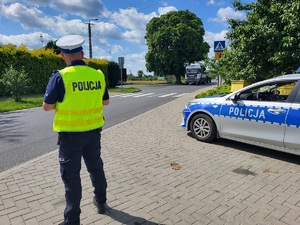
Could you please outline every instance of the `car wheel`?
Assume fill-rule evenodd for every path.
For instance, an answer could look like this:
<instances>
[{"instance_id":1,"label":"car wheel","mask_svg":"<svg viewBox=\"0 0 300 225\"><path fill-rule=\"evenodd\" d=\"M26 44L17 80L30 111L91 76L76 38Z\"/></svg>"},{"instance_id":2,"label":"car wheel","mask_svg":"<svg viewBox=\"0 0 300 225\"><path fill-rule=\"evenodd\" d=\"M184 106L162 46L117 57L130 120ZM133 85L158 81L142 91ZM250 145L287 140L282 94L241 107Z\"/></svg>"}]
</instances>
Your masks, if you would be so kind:
<instances>
[{"instance_id":1,"label":"car wheel","mask_svg":"<svg viewBox=\"0 0 300 225\"><path fill-rule=\"evenodd\" d=\"M194 117L190 123L190 129L193 136L198 140L204 142L209 142L213 141L216 137L217 131L216 127L213 121L209 116L203 114L199 114L195 116Z\"/></svg>"}]
</instances>

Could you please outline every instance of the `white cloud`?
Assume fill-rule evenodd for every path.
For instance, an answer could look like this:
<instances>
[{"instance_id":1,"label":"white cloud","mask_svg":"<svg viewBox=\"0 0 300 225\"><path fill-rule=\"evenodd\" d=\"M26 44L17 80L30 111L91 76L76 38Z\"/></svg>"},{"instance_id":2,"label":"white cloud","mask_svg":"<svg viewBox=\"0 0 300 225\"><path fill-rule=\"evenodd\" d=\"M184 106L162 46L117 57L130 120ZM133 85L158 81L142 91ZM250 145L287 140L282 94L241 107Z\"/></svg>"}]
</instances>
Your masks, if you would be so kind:
<instances>
[{"instance_id":1,"label":"white cloud","mask_svg":"<svg viewBox=\"0 0 300 225\"><path fill-rule=\"evenodd\" d=\"M82 17L86 19L88 19L101 16L106 16L108 13L107 9L106 9L101 0L71 0L73 1L67 0L54 0L50 1L49 6L51 3L51 7L59 11L65 12Z\"/></svg>"},{"instance_id":2,"label":"white cloud","mask_svg":"<svg viewBox=\"0 0 300 225\"><path fill-rule=\"evenodd\" d=\"M129 43L133 43L141 45L145 45L146 43L144 38L146 31L146 26L147 24L153 17L158 16L155 12L149 13L151 14L146 14L138 12L135 8L129 8L127 9L121 9L117 12L115 12L111 13L110 18L109 16L111 22L117 25L121 29L123 30L122 37L122 39L128 41Z\"/></svg>"},{"instance_id":3,"label":"white cloud","mask_svg":"<svg viewBox=\"0 0 300 225\"><path fill-rule=\"evenodd\" d=\"M94 45L94 43L92 47L93 53L93 57L95 57L103 59L105 57L103 56L109 55L109 51L108 53L105 49L100 48L98 45ZM85 56L88 57L89 51L87 50L83 51L85 52ZM89 49L88 43L87 42L84 46L84 48Z\"/></svg>"},{"instance_id":4,"label":"white cloud","mask_svg":"<svg viewBox=\"0 0 300 225\"><path fill-rule=\"evenodd\" d=\"M168 5L168 3L164 1L161 1L161 4L165 7L169 6Z\"/></svg>"},{"instance_id":5,"label":"white cloud","mask_svg":"<svg viewBox=\"0 0 300 225\"><path fill-rule=\"evenodd\" d=\"M228 19L241 19L245 16L242 12L236 11L232 8L231 7L228 7L224 8L220 8L217 13L217 17L215 18L209 18L209 21L218 22L227 22Z\"/></svg>"},{"instance_id":6,"label":"white cloud","mask_svg":"<svg viewBox=\"0 0 300 225\"><path fill-rule=\"evenodd\" d=\"M214 5L218 6L226 4L224 0L209 0L207 3L207 5Z\"/></svg>"},{"instance_id":7,"label":"white cloud","mask_svg":"<svg viewBox=\"0 0 300 225\"><path fill-rule=\"evenodd\" d=\"M8 36L2 35L0 33L0 39L2 44L5 44L12 43L17 46L24 45L29 49L40 48L42 47L41 35L42 33L43 41L43 45L51 40L51 37L47 34L38 32L34 32L34 33L25 34L17 35L12 35Z\"/></svg>"},{"instance_id":8,"label":"white cloud","mask_svg":"<svg viewBox=\"0 0 300 225\"><path fill-rule=\"evenodd\" d=\"M105 16L109 13L101 0L50 0L46 1L36 0L21 0L22 4L31 5L38 7L45 6L51 7L52 8L60 12L67 13L79 16L83 18L88 19L101 16Z\"/></svg>"},{"instance_id":9,"label":"white cloud","mask_svg":"<svg viewBox=\"0 0 300 225\"><path fill-rule=\"evenodd\" d=\"M51 4L51 1L47 1L33 0L20 0L22 1L17 1L23 4L32 5L38 7L43 6L47 6L50 2ZM10 0L12 1L14 0Z\"/></svg>"},{"instance_id":10,"label":"white cloud","mask_svg":"<svg viewBox=\"0 0 300 225\"><path fill-rule=\"evenodd\" d=\"M147 73L145 66L145 56L146 52L139 52L141 53L134 54L130 54L126 56L125 61L125 66L127 69L127 71L128 75L131 71L133 74L133 75L137 75L137 72L138 70L142 70L145 74L153 74L148 72Z\"/></svg>"},{"instance_id":11,"label":"white cloud","mask_svg":"<svg viewBox=\"0 0 300 225\"><path fill-rule=\"evenodd\" d=\"M218 33L214 33L207 31L205 32L204 39L210 46L209 55L208 53L209 58L213 58L215 54L214 53L214 49L213 49L215 40L216 41L227 41L225 42L226 46L228 44L228 40L225 39L225 36L228 31L226 30L222 30L222 31Z\"/></svg>"},{"instance_id":12,"label":"white cloud","mask_svg":"<svg viewBox=\"0 0 300 225\"><path fill-rule=\"evenodd\" d=\"M115 40L120 40L122 37L122 33L118 25L114 24L110 22L104 22L100 21L102 22L98 22L92 23L95 25L92 25L91 30L94 37L97 36L101 38L101 39L105 39L107 38ZM87 32L87 28L85 29ZM87 27L87 25L85 26Z\"/></svg>"},{"instance_id":13,"label":"white cloud","mask_svg":"<svg viewBox=\"0 0 300 225\"><path fill-rule=\"evenodd\" d=\"M145 38L144 40L145 32L146 31L131 30L133 31L125 31L122 35L123 39L127 40L129 42L138 44L143 45L147 44L146 43Z\"/></svg>"},{"instance_id":14,"label":"white cloud","mask_svg":"<svg viewBox=\"0 0 300 225\"><path fill-rule=\"evenodd\" d=\"M12 43L16 45L24 44L30 49L41 47L40 33L42 29L44 45L51 40L54 41L61 36L69 34L78 34L83 36L86 41L84 45L85 54L88 58L88 25L84 23L93 18L104 16L97 21L92 21L92 39L93 57L116 61L117 62L119 56L125 56L125 67L135 75L139 69L147 73L145 66L145 55L147 50L147 46L144 38L146 31L146 24L154 17L158 17L171 11L177 11L176 8L165 3L163 7L159 7L156 11L146 14L138 11L134 8L121 9L116 12L108 12L101 0L51 0L47 1L33 0L0 0L0 18L12 19L26 28L33 28L37 32L13 36L8 36L0 35L0 39L3 44ZM219 9L217 16L218 17L210 20L216 22L225 22L227 17L234 18L238 18L242 16L229 7ZM204 39L213 47L214 41L224 40L226 30L216 34L206 31ZM50 9L53 14L45 15L42 10L45 6ZM223 3L223 0L210 0L209 2L215 5ZM214 55L212 47L209 54L211 58ZM74 19L70 20L71 15L77 15Z\"/></svg>"},{"instance_id":15,"label":"white cloud","mask_svg":"<svg viewBox=\"0 0 300 225\"><path fill-rule=\"evenodd\" d=\"M145 29L145 26L149 20L148 16L143 13L139 13L135 8L130 8L128 9L120 9L119 12L115 12L110 15L110 19L111 19L116 23L125 29L136 30Z\"/></svg>"},{"instance_id":16,"label":"white cloud","mask_svg":"<svg viewBox=\"0 0 300 225\"><path fill-rule=\"evenodd\" d=\"M122 39L130 43L136 44L140 49L147 49L146 42L144 38L146 31L146 26L149 21L154 17L158 17L171 11L177 11L176 7L169 6L164 7L160 7L157 12L153 12L148 14L138 12L135 8L121 9L117 12L112 13L110 16L111 21L121 27L120 28L124 30L122 34ZM126 48L127 49L122 49L118 52L111 51L112 53L117 54L123 53L125 58L125 67L129 69L133 74L137 74L137 70L143 70L146 74L145 61L145 57L146 51L142 51L141 53L132 54L128 53L130 49ZM127 73L131 73L128 70ZM114 59L115 61L118 59Z\"/></svg>"},{"instance_id":17,"label":"white cloud","mask_svg":"<svg viewBox=\"0 0 300 225\"><path fill-rule=\"evenodd\" d=\"M112 22L116 24L123 30L122 38L129 42L144 45L145 43L144 37L145 35L146 29L146 25L156 14L153 13L149 14L140 13L134 8L131 8L127 9L121 9L117 12L112 13L110 16L111 22Z\"/></svg>"},{"instance_id":18,"label":"white cloud","mask_svg":"<svg viewBox=\"0 0 300 225\"><path fill-rule=\"evenodd\" d=\"M21 26L25 29L31 28L34 29L39 29L47 27L53 25L53 20L51 17L45 16L43 12L38 9L34 7L33 8L29 8L19 3L15 3L8 6L2 5L0 5L0 8L1 16L11 19L15 21L20 22Z\"/></svg>"},{"instance_id":19,"label":"white cloud","mask_svg":"<svg viewBox=\"0 0 300 225\"><path fill-rule=\"evenodd\" d=\"M206 4L211 5L215 5L215 0L208 0L210 1Z\"/></svg>"},{"instance_id":20,"label":"white cloud","mask_svg":"<svg viewBox=\"0 0 300 225\"><path fill-rule=\"evenodd\" d=\"M54 17L55 21L55 23L51 26L48 27L48 28L53 34L59 38L62 36L70 34L76 34L84 36L87 35L87 25L82 22L82 21L77 19L71 20L67 20L63 18L58 16L59 17Z\"/></svg>"},{"instance_id":21,"label":"white cloud","mask_svg":"<svg viewBox=\"0 0 300 225\"><path fill-rule=\"evenodd\" d=\"M95 39L96 39L99 44L105 46L110 46L110 45L107 39L102 38L98 38L93 36L94 38Z\"/></svg>"},{"instance_id":22,"label":"white cloud","mask_svg":"<svg viewBox=\"0 0 300 225\"><path fill-rule=\"evenodd\" d=\"M154 12L147 14L142 13L138 12L136 8L121 9L117 12L112 12L109 18L112 20L110 21L116 24L121 28L124 30L122 35L122 39L124 39L129 42L141 45L146 45L145 39L144 38L146 31L146 26L149 21L154 17L158 17L171 11L177 11L176 7L171 6L167 6L165 7L159 7L158 10L158 14Z\"/></svg>"},{"instance_id":23,"label":"white cloud","mask_svg":"<svg viewBox=\"0 0 300 225\"><path fill-rule=\"evenodd\" d=\"M124 48L120 45L114 45L111 47L112 51L111 49L110 54L116 54L124 52Z\"/></svg>"},{"instance_id":24,"label":"white cloud","mask_svg":"<svg viewBox=\"0 0 300 225\"><path fill-rule=\"evenodd\" d=\"M176 9L173 7L168 6L164 8L162 7L158 9L158 13L154 12L148 14L140 13L134 8L124 9L120 9L119 12L108 14L102 2L98 0L77 0L73 1L65 0L47 0L47 6L61 12L68 13L72 15L80 15L84 20L87 15L94 15L91 11L92 9L101 12L106 12L106 15L110 21L106 22L100 19L98 20L102 22L93 21L92 32L102 37L102 39L108 38L116 40L126 38L129 42L138 43L144 45L145 43L144 38L146 25L152 18ZM61 36L67 34L75 34L87 35L87 25L79 19L73 20L68 20L68 14L47 16L37 7L41 6L45 6L45 2L37 0L23 0L17 2L13 0L0 0L4 2L0 7L1 17L14 20L20 23L22 27L26 28L41 29L47 28L57 36ZM28 5L33 6L35 7L28 7ZM8 4L9 1L12 4Z\"/></svg>"},{"instance_id":25,"label":"white cloud","mask_svg":"<svg viewBox=\"0 0 300 225\"><path fill-rule=\"evenodd\" d=\"M72 15L76 15L81 17L87 19L98 17L106 16L108 15L108 11L101 0L71 0L73 1L67 0L49 0L45 1L37 0L2 0L0 1L4 4L17 4L15 3L21 4L30 8L35 7L48 7L57 10L58 12L71 14Z\"/></svg>"},{"instance_id":26,"label":"white cloud","mask_svg":"<svg viewBox=\"0 0 300 225\"><path fill-rule=\"evenodd\" d=\"M158 8L159 16L160 16L172 11L178 11L175 7L171 6L166 6L168 7L162 7Z\"/></svg>"}]
</instances>

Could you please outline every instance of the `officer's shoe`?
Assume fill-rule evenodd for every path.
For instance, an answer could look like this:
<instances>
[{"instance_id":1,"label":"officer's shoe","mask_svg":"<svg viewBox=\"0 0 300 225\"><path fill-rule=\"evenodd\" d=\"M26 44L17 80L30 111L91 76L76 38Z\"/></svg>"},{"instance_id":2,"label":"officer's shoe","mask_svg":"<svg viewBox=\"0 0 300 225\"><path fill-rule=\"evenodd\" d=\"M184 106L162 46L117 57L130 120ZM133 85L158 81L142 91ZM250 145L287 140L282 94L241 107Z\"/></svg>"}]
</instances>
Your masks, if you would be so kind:
<instances>
[{"instance_id":1,"label":"officer's shoe","mask_svg":"<svg viewBox=\"0 0 300 225\"><path fill-rule=\"evenodd\" d=\"M57 225L64 225L66 223L62 222ZM82 225L82 224L81 223L81 225Z\"/></svg>"},{"instance_id":2,"label":"officer's shoe","mask_svg":"<svg viewBox=\"0 0 300 225\"><path fill-rule=\"evenodd\" d=\"M97 212L100 214L105 214L106 210L105 205L105 203L101 203L101 204L97 202L95 196L93 199L93 203L97 208Z\"/></svg>"}]
</instances>

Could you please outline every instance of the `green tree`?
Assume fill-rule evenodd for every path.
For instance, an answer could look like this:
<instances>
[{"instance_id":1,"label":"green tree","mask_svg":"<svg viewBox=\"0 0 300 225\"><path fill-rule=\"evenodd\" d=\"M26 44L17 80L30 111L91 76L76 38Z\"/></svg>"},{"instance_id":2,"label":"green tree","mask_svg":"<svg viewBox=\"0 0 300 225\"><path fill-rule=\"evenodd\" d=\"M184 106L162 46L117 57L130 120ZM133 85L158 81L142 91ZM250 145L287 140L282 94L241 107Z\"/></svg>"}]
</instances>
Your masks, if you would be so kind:
<instances>
[{"instance_id":1,"label":"green tree","mask_svg":"<svg viewBox=\"0 0 300 225\"><path fill-rule=\"evenodd\" d=\"M204 41L203 37L205 33L201 19L194 14L186 10L184 11L173 11L161 16L160 18L155 17L147 24L145 37L148 47L148 51L146 54L146 67L148 71L161 75L176 75L176 84L181 84L181 79L180 77L184 75L184 65L191 62L203 60L209 49L209 45Z\"/></svg>"},{"instance_id":2,"label":"green tree","mask_svg":"<svg viewBox=\"0 0 300 225\"><path fill-rule=\"evenodd\" d=\"M20 102L21 100L21 95L25 93L27 88L27 82L28 80L27 75L23 69L20 71L17 70L12 67L14 66L10 66L7 70L6 68L5 71L0 82L2 82L7 91L8 91L16 102Z\"/></svg>"},{"instance_id":3,"label":"green tree","mask_svg":"<svg viewBox=\"0 0 300 225\"><path fill-rule=\"evenodd\" d=\"M134 76L130 70L130 73L128 75L128 80L134 80L135 77Z\"/></svg>"},{"instance_id":4,"label":"green tree","mask_svg":"<svg viewBox=\"0 0 300 225\"><path fill-rule=\"evenodd\" d=\"M60 54L61 50L60 49L55 43L55 41L54 43L51 39L51 41L49 41L45 47L46 51L48 49L53 49L53 53L58 54Z\"/></svg>"},{"instance_id":5,"label":"green tree","mask_svg":"<svg viewBox=\"0 0 300 225\"><path fill-rule=\"evenodd\" d=\"M225 53L225 57L221 59L222 64L228 66L228 77L235 79L242 79L253 82L288 73L295 70L299 67L300 57L300 4L299 0L259 0L253 3L243 5L240 0L234 0L233 4L236 10L247 11L246 18L244 21L230 19L229 22L230 31L226 34L230 41L230 52Z\"/></svg>"},{"instance_id":6,"label":"green tree","mask_svg":"<svg viewBox=\"0 0 300 225\"><path fill-rule=\"evenodd\" d=\"M138 70L137 73L138 78L141 79L143 78L144 74L142 70Z\"/></svg>"},{"instance_id":7,"label":"green tree","mask_svg":"<svg viewBox=\"0 0 300 225\"><path fill-rule=\"evenodd\" d=\"M226 78L227 70L223 62L222 64L220 60L216 60L215 58L208 58L208 57L204 60L203 64L205 68L206 67L207 68L206 73L211 73L213 76L214 77L220 76L221 77L224 79ZM225 81L226 83L226 80Z\"/></svg>"}]
</instances>

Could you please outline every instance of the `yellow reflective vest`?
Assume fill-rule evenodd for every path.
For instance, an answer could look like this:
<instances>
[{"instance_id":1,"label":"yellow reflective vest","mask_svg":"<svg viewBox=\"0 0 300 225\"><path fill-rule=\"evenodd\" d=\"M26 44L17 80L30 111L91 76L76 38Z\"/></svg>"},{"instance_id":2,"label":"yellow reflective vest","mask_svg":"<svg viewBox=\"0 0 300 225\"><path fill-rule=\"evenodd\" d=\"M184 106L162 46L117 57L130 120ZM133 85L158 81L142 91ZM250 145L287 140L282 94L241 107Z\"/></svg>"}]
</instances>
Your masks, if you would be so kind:
<instances>
[{"instance_id":1,"label":"yellow reflective vest","mask_svg":"<svg viewBox=\"0 0 300 225\"><path fill-rule=\"evenodd\" d=\"M83 132L99 128L103 126L105 122L103 116L103 102L102 102L105 89L105 78L102 72L91 68L87 66L71 66L59 71L62 77L65 89L65 94L62 102L57 102L56 105L53 126L53 130L59 132Z\"/></svg>"}]
</instances>

